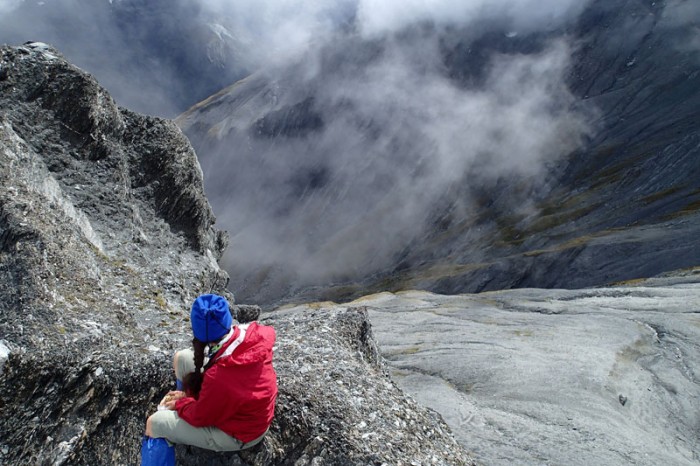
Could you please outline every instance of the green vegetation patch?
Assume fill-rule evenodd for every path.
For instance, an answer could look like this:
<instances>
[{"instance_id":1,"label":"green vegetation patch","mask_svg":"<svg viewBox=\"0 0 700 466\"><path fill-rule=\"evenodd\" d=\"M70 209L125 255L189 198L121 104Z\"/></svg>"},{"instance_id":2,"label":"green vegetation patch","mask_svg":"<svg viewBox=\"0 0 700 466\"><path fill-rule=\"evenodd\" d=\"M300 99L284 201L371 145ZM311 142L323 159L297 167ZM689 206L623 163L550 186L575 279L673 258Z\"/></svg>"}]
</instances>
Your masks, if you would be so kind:
<instances>
[{"instance_id":1,"label":"green vegetation patch","mask_svg":"<svg viewBox=\"0 0 700 466\"><path fill-rule=\"evenodd\" d=\"M608 285L610 286L635 286L640 285L646 282L648 278L633 278L635 279L630 279L618 281L613 282Z\"/></svg>"}]
</instances>

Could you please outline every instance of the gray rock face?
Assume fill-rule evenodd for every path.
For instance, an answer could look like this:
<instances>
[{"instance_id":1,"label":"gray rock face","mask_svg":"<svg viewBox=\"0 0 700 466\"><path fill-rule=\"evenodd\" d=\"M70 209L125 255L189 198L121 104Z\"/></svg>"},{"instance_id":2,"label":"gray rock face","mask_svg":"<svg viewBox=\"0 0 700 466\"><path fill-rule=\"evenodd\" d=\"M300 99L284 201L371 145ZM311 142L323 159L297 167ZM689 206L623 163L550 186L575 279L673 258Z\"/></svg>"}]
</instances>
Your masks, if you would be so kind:
<instances>
[{"instance_id":1,"label":"gray rock face","mask_svg":"<svg viewBox=\"0 0 700 466\"><path fill-rule=\"evenodd\" d=\"M383 293L358 300L353 305L367 305L382 354L387 358L394 379L420 402L441 413L461 443L472 451L477 461L486 464L656 465L660 464L691 465L700 462L700 386L697 370L700 359L700 321L698 317L700 288L697 269L684 275L649 281L633 286L570 291L527 289L445 297L425 292Z\"/></svg>"},{"instance_id":2,"label":"gray rock face","mask_svg":"<svg viewBox=\"0 0 700 466\"><path fill-rule=\"evenodd\" d=\"M212 227L215 219L203 192L201 169L187 140L172 122L144 117L119 108L93 78L65 61L56 50L36 42L18 48L0 47L0 464L137 464L145 421L167 390L173 388L172 352L190 345L189 305L202 292L226 293L228 275L216 264L226 245L226 235ZM470 464L470 459L437 415L417 405L391 382L380 364L365 312L357 310L304 312L300 309L280 312L264 319L277 328L276 364L280 388L276 421L263 445L241 455L220 455L179 447L180 464L406 464L418 457L423 464ZM259 317L260 309L254 306L237 306L236 313L243 320Z\"/></svg>"},{"instance_id":3,"label":"gray rock face","mask_svg":"<svg viewBox=\"0 0 700 466\"><path fill-rule=\"evenodd\" d=\"M226 244L226 234L213 229L214 217L202 190L202 175L191 147L174 124L120 110L92 78L62 60L56 51L38 43L20 48L2 48L0 66L5 72L0 85L0 132L2 144L2 213L3 293L13 298L3 300L4 315L10 319L3 322L3 334L17 343L41 346L112 334L116 339L121 319L145 308L137 327L145 334L157 328L154 312L177 310L191 301L198 289L223 289L229 277L215 264ZM70 309L112 309L101 317L109 320L86 325L84 315L71 315ZM47 323L56 327L39 341L37 334L45 331Z\"/></svg>"},{"instance_id":4,"label":"gray rock face","mask_svg":"<svg viewBox=\"0 0 700 466\"><path fill-rule=\"evenodd\" d=\"M7 354L2 373L2 412L0 426L3 460L6 464L135 463L136 440L142 431L147 404L171 382L168 370L171 350L186 344L187 308L196 295L209 290L223 292L229 277L215 263L226 245L226 236L213 228L214 217L202 190L202 178L194 152L179 130L171 122L140 116L118 108L95 80L63 60L57 51L38 43L0 50L0 218L0 335Z\"/></svg>"}]
</instances>

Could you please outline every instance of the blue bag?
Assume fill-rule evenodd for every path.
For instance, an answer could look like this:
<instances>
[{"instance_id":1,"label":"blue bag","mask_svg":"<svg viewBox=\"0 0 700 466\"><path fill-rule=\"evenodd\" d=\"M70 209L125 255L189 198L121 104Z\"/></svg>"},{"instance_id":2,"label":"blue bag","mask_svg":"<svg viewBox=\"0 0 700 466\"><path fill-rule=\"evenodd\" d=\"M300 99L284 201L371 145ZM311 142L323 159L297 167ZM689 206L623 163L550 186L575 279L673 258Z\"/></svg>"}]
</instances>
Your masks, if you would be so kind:
<instances>
[{"instance_id":1,"label":"blue bag","mask_svg":"<svg viewBox=\"0 0 700 466\"><path fill-rule=\"evenodd\" d=\"M162 438L152 438L145 435L142 440L141 453L141 466L175 466L176 462L175 457L175 448Z\"/></svg>"}]
</instances>

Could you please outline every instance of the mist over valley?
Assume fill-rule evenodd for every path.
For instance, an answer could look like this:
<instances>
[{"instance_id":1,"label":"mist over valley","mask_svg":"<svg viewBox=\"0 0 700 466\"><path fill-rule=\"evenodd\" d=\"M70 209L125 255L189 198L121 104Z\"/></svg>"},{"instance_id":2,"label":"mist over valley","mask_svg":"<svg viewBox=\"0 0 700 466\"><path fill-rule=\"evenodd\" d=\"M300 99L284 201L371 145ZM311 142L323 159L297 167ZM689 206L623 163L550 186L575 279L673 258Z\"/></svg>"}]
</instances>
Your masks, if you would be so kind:
<instances>
[{"instance_id":1,"label":"mist over valley","mask_svg":"<svg viewBox=\"0 0 700 466\"><path fill-rule=\"evenodd\" d=\"M236 303L234 313L255 316L278 331L274 359L279 388L275 418L261 446L240 454L209 452L178 445L178 464L400 464L697 464L700 459L699 431L700 231L700 4L689 0L538 0L396 1L0 0L0 44L0 90L0 464L133 464L138 461L144 418L173 386L172 352L191 344L189 307L198 294L215 292Z\"/></svg>"},{"instance_id":2,"label":"mist over valley","mask_svg":"<svg viewBox=\"0 0 700 466\"><path fill-rule=\"evenodd\" d=\"M230 233L231 243L221 264L231 273L231 288L241 300L264 304L317 299L347 300L369 291L419 289L455 293L519 287L578 287L602 285L692 266L699 260L693 239L696 232L698 67L697 6L685 1L539 2L514 0L422 3L358 1L296 3L278 0L255 7L252 2L142 2L135 0L92 2L59 0L51 2L3 2L0 41L17 42L36 37L53 44L97 77L123 106L153 114L175 117L195 147L219 226Z\"/></svg>"}]
</instances>

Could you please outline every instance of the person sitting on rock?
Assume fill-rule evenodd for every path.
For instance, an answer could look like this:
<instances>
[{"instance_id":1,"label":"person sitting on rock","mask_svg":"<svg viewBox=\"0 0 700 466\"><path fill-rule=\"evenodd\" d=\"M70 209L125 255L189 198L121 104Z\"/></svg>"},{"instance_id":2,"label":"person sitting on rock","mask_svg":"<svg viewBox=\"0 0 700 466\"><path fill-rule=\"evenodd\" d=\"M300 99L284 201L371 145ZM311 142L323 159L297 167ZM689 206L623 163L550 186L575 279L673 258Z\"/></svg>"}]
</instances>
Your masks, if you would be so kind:
<instances>
[{"instance_id":1,"label":"person sitting on rock","mask_svg":"<svg viewBox=\"0 0 700 466\"><path fill-rule=\"evenodd\" d=\"M213 294L204 294L195 300L191 309L191 324L194 336L192 348L175 352L174 367L179 390L169 392L158 411L149 417L146 424L146 436L153 438L164 438L174 444L185 444L216 451L236 451L251 447L262 441L272 421L277 393L277 379L272 363L272 353L276 335L273 328L253 322L235 325L226 298ZM209 352L205 359L205 348Z\"/></svg>"}]
</instances>

